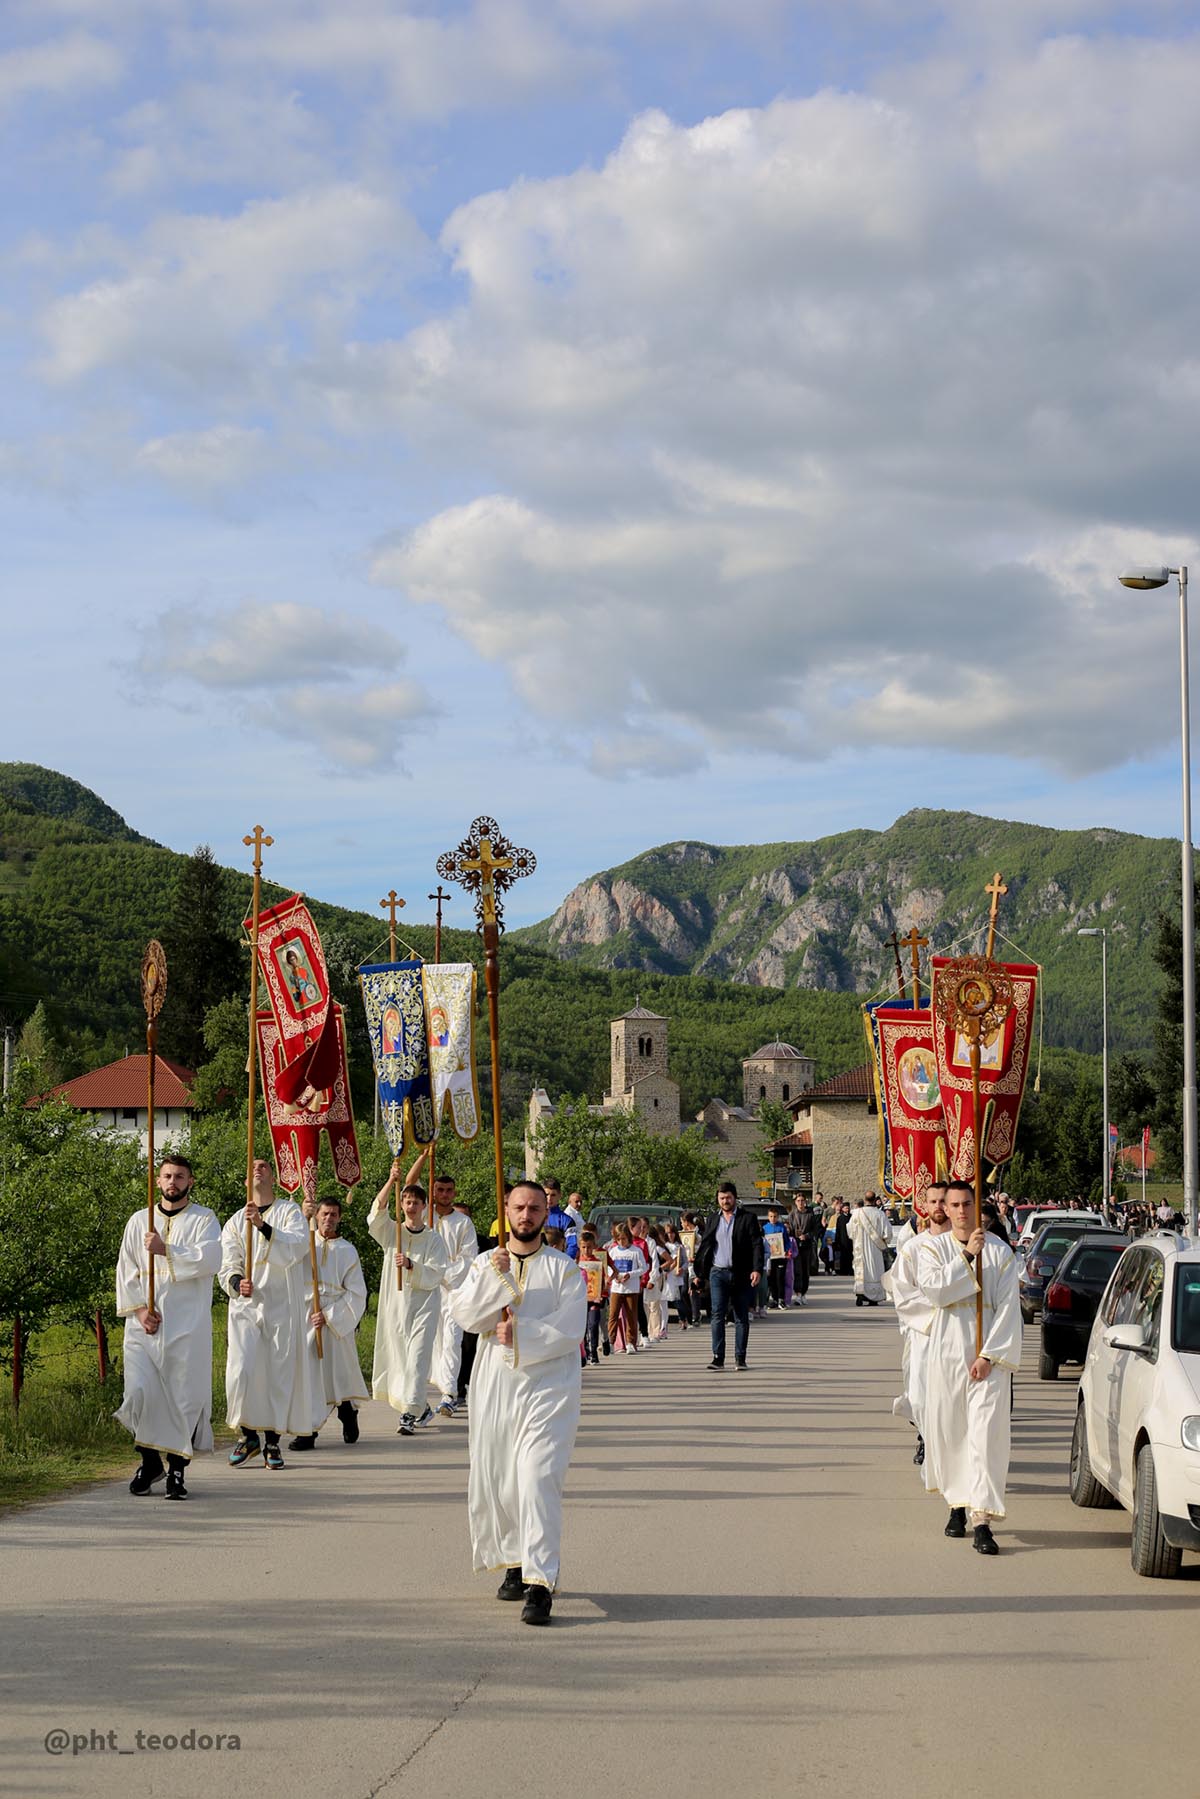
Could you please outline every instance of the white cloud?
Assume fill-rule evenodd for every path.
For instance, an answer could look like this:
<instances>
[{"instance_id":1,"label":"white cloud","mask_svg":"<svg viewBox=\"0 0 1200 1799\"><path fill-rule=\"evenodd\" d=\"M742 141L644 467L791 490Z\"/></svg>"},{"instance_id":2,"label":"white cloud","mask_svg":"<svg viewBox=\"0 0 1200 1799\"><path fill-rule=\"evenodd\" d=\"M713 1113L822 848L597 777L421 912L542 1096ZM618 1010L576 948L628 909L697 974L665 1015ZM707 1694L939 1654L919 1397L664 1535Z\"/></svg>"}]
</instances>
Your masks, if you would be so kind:
<instances>
[{"instance_id":1,"label":"white cloud","mask_svg":"<svg viewBox=\"0 0 1200 1799\"><path fill-rule=\"evenodd\" d=\"M124 198L215 185L277 190L321 183L332 155L331 134L323 121L293 92L276 92L259 80L241 87L218 81L200 81L178 85L165 96L142 101L115 123L114 133L127 147L119 151L109 179L113 191Z\"/></svg>"},{"instance_id":2,"label":"white cloud","mask_svg":"<svg viewBox=\"0 0 1200 1799\"><path fill-rule=\"evenodd\" d=\"M158 692L205 692L242 725L306 744L323 763L348 772L393 769L405 736L434 716L436 708L421 684L397 672L405 655L396 639L372 624L308 604L248 602L216 615L191 605L169 609L147 631L133 672Z\"/></svg>"},{"instance_id":3,"label":"white cloud","mask_svg":"<svg viewBox=\"0 0 1200 1799\"><path fill-rule=\"evenodd\" d=\"M266 435L263 430L223 424L192 432L181 432L146 441L135 454L136 465L158 476L181 491L204 499L243 485L262 468L266 451Z\"/></svg>"},{"instance_id":4,"label":"white cloud","mask_svg":"<svg viewBox=\"0 0 1200 1799\"><path fill-rule=\"evenodd\" d=\"M79 31L0 54L0 108L34 96L65 98L115 83L122 75L122 59L114 45L107 40L86 32Z\"/></svg>"},{"instance_id":5,"label":"white cloud","mask_svg":"<svg viewBox=\"0 0 1200 1799\"><path fill-rule=\"evenodd\" d=\"M1200 127L1187 99L1200 78L1200 43L1072 38L1003 58L935 103L830 92L679 126L657 111L639 118L604 166L479 196L449 218L442 243L467 287L463 304L400 343L360 350L377 379L363 416L387 405L412 434L460 444L492 472L493 492L442 511L378 549L374 579L437 607L478 654L507 668L521 697L576 733L594 769L661 766L667 742L683 764L702 747L771 744L815 755L833 743L973 747L1042 759L1073 772L1162 746L1172 732L1170 623L1150 612L1137 630L1101 558L1077 581L1080 543L1130 555L1142 520L1179 539L1195 506L1188 479L1200 367L1194 345L1194 296L1200 285Z\"/></svg>"}]
</instances>

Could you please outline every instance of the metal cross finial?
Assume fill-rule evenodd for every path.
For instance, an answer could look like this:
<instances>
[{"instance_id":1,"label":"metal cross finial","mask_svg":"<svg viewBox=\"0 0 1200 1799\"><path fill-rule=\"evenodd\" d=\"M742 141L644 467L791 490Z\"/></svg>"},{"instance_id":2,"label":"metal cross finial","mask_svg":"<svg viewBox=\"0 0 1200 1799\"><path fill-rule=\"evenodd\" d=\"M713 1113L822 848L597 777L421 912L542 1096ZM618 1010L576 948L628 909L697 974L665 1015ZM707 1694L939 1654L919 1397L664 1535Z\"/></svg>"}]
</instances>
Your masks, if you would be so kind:
<instances>
[{"instance_id":1,"label":"metal cross finial","mask_svg":"<svg viewBox=\"0 0 1200 1799\"><path fill-rule=\"evenodd\" d=\"M536 857L528 849L518 849L501 833L495 820L483 815L474 821L467 835L455 850L444 853L437 861L437 875L462 885L476 896L476 916L481 927L503 929L501 897L514 880L531 874L536 867Z\"/></svg>"},{"instance_id":2,"label":"metal cross finial","mask_svg":"<svg viewBox=\"0 0 1200 1799\"><path fill-rule=\"evenodd\" d=\"M390 890L387 896L379 902L380 907L388 909L389 921L389 957L393 963L396 959L396 918L397 910L403 908L406 903L394 890Z\"/></svg>"}]
</instances>

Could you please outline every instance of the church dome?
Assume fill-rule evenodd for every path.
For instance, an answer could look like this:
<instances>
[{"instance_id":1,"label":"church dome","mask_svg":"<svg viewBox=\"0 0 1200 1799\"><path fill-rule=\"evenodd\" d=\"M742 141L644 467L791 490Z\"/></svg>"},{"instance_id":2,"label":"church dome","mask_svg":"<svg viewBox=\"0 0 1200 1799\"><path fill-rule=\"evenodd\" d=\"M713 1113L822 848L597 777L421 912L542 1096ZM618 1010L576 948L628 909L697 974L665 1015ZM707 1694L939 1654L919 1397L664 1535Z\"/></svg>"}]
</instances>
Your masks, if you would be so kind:
<instances>
[{"instance_id":1,"label":"church dome","mask_svg":"<svg viewBox=\"0 0 1200 1799\"><path fill-rule=\"evenodd\" d=\"M762 1046L745 1059L749 1061L770 1060L803 1059L800 1052L793 1046L787 1043L777 1040Z\"/></svg>"}]
</instances>

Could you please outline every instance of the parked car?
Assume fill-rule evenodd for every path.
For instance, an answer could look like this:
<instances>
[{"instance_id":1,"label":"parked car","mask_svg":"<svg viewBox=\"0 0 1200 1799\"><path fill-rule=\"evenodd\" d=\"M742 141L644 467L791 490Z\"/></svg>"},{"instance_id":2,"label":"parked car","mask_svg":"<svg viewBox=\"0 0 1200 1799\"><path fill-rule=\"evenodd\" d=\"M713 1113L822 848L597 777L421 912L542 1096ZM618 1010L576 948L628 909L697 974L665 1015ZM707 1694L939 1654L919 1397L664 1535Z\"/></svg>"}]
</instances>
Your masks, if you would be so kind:
<instances>
[{"instance_id":1,"label":"parked car","mask_svg":"<svg viewBox=\"0 0 1200 1799\"><path fill-rule=\"evenodd\" d=\"M1183 1550L1200 1551L1200 1246L1185 1238L1165 1233L1143 1238L1125 1250L1111 1278L1094 1321L1079 1390L1070 1461L1070 1497L1080 1507L1122 1506L1132 1514L1131 1563L1137 1575L1172 1578L1179 1572Z\"/></svg>"},{"instance_id":2,"label":"parked car","mask_svg":"<svg viewBox=\"0 0 1200 1799\"><path fill-rule=\"evenodd\" d=\"M1020 1235L1027 1220L1038 1208L1031 1203L1020 1203L1013 1207L1012 1212L1016 1228L1016 1236Z\"/></svg>"},{"instance_id":3,"label":"parked car","mask_svg":"<svg viewBox=\"0 0 1200 1799\"><path fill-rule=\"evenodd\" d=\"M1103 1227L1108 1223L1099 1211L1040 1207L1029 1213L1021 1229L1019 1245L1022 1250L1027 1249L1030 1242L1049 1223L1065 1219L1087 1222Z\"/></svg>"},{"instance_id":4,"label":"parked car","mask_svg":"<svg viewBox=\"0 0 1200 1799\"><path fill-rule=\"evenodd\" d=\"M1100 1222L1091 1222L1089 1214L1068 1214L1045 1225L1027 1248L1018 1269L1019 1300L1023 1318L1030 1324L1042 1308L1045 1287L1055 1272L1066 1250L1076 1241L1086 1235L1110 1236L1128 1241L1124 1234L1111 1229Z\"/></svg>"},{"instance_id":5,"label":"parked car","mask_svg":"<svg viewBox=\"0 0 1200 1799\"><path fill-rule=\"evenodd\" d=\"M1038 1373L1042 1380L1056 1380L1061 1364L1085 1362L1093 1320L1113 1270L1131 1239L1125 1233L1087 1232L1068 1246L1044 1291Z\"/></svg>"}]
</instances>

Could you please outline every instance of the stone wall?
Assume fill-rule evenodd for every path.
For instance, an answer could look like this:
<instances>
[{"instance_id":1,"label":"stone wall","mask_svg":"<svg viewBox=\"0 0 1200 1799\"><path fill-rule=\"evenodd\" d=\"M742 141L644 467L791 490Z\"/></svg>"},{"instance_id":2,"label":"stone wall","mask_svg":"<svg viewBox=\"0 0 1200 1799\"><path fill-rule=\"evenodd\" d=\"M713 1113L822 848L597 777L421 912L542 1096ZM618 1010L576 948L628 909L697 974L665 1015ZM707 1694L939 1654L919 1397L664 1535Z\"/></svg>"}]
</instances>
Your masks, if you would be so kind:
<instances>
[{"instance_id":1,"label":"stone wall","mask_svg":"<svg viewBox=\"0 0 1200 1799\"><path fill-rule=\"evenodd\" d=\"M809 1108L813 1138L813 1175L815 1188L823 1192L827 1202L839 1194L851 1202L878 1188L878 1119L868 1110L867 1101L835 1100L815 1100Z\"/></svg>"},{"instance_id":2,"label":"stone wall","mask_svg":"<svg viewBox=\"0 0 1200 1799\"><path fill-rule=\"evenodd\" d=\"M664 1019L622 1018L611 1022L610 1090L615 1095L628 1092L637 1081L649 1075L668 1076L668 1021Z\"/></svg>"},{"instance_id":3,"label":"stone wall","mask_svg":"<svg viewBox=\"0 0 1200 1799\"><path fill-rule=\"evenodd\" d=\"M811 1057L799 1056L794 1058L764 1059L748 1058L743 1061L743 1104L747 1110L757 1109L764 1100L776 1103L787 1103L796 1099L802 1091L813 1084L815 1064Z\"/></svg>"}]
</instances>

